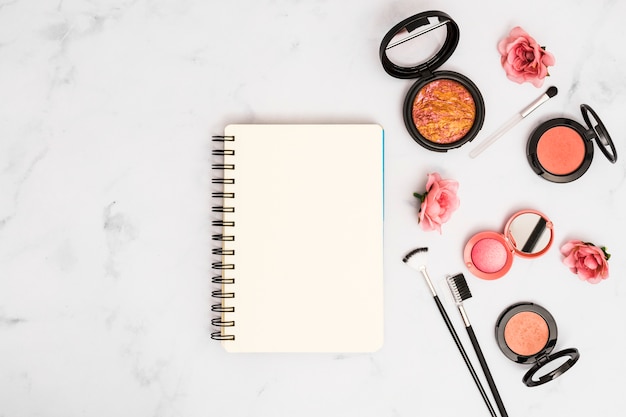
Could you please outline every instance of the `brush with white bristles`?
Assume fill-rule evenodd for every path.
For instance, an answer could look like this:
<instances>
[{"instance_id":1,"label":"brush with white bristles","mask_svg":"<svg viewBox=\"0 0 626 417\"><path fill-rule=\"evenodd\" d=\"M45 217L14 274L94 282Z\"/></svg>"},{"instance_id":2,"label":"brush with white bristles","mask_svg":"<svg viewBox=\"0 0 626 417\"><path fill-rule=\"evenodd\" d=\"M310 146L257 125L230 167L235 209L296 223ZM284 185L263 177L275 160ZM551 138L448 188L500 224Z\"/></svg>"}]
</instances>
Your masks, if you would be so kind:
<instances>
[{"instance_id":1,"label":"brush with white bristles","mask_svg":"<svg viewBox=\"0 0 626 417\"><path fill-rule=\"evenodd\" d=\"M504 124L497 130L474 149L469 154L471 158L475 158L477 156L502 136L509 130L526 117L541 105L557 94L558 90L555 86L551 86L546 91L546 92L521 111L513 116L511 119Z\"/></svg>"},{"instance_id":2,"label":"brush with white bristles","mask_svg":"<svg viewBox=\"0 0 626 417\"><path fill-rule=\"evenodd\" d=\"M494 409L465 350L451 321L438 296L434 286L427 272L426 266L428 247L422 247L413 250L404 257L402 261L420 272L424 278L432 294L434 300L445 323L458 349L466 364L469 371L472 376L477 387L480 392L485 403L492 417L497 417Z\"/></svg>"},{"instance_id":3,"label":"brush with white bristles","mask_svg":"<svg viewBox=\"0 0 626 417\"><path fill-rule=\"evenodd\" d=\"M462 303L466 300L472 297L471 292L463 274L458 274L446 278L449 287L459 311L474 349L479 361L498 408L502 417L507 417L508 415L498 391L496 385L483 354L466 312Z\"/></svg>"}]
</instances>

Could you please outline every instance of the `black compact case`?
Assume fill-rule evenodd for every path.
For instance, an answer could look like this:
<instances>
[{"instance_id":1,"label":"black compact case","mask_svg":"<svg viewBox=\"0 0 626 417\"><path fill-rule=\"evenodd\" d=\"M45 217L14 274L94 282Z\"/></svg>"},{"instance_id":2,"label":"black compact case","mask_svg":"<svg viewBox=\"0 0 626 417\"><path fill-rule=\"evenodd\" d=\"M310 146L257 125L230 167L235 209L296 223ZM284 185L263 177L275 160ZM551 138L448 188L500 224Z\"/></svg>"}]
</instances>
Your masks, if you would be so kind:
<instances>
[{"instance_id":1,"label":"black compact case","mask_svg":"<svg viewBox=\"0 0 626 417\"><path fill-rule=\"evenodd\" d=\"M615 163L617 159L616 149L607 129L594 110L586 104L582 104L580 108L586 127L574 120L562 117L548 120L540 124L532 133L527 143L527 159L534 172L546 180L557 183L568 183L581 177L590 167L594 153L593 140L597 143L600 150L611 163ZM558 135L559 131L564 133Z\"/></svg>"},{"instance_id":2,"label":"black compact case","mask_svg":"<svg viewBox=\"0 0 626 417\"><path fill-rule=\"evenodd\" d=\"M543 306L530 302L520 302L510 306L501 313L496 322L495 333L498 345L504 355L513 361L521 364L532 365L531 369L524 375L522 382L529 387L541 385L551 381L560 376L571 368L578 360L580 356L579 351L575 348L568 348L557 352L553 352L557 342L558 331L555 319ZM519 330L511 336L507 336L507 329L516 318L523 314L527 314L539 321L545 328L546 335L541 340L541 348L537 347L530 352L521 352L513 346L512 340L525 338L532 339L536 337L537 331L532 325L524 326L523 324L519 326ZM550 370L541 376L543 369Z\"/></svg>"},{"instance_id":3,"label":"black compact case","mask_svg":"<svg viewBox=\"0 0 626 417\"><path fill-rule=\"evenodd\" d=\"M438 11L427 11L410 17L398 23L384 36L379 49L380 60L385 71L393 77L403 79L417 79L408 92L403 105L403 116L406 128L414 140L423 147L432 151L443 152L459 147L473 140L482 127L485 115L485 107L483 98L477 86L467 77L459 73L451 71L434 71L447 61L456 49L460 38L458 25L445 13ZM398 63L389 57L390 50L403 45L409 55L414 51L416 56L419 48L411 49L409 43L426 35L445 30L445 40L431 48L434 53L410 64ZM416 103L421 102L436 101L430 108L417 110ZM421 119L416 122L416 116ZM428 94L428 98L421 97Z\"/></svg>"}]
</instances>

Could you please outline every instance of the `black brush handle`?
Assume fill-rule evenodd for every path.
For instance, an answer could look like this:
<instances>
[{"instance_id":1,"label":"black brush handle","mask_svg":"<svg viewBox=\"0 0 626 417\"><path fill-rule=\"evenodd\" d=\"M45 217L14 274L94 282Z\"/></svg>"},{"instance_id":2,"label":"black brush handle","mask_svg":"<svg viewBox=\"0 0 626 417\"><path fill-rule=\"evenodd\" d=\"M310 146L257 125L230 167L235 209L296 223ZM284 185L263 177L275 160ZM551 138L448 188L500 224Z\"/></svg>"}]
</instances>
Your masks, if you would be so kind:
<instances>
[{"instance_id":1,"label":"black brush handle","mask_svg":"<svg viewBox=\"0 0 626 417\"><path fill-rule=\"evenodd\" d=\"M545 218L541 217L538 222L537 222L521 251L525 253L533 253L534 249L540 238L546 228L547 222Z\"/></svg>"},{"instance_id":2,"label":"black brush handle","mask_svg":"<svg viewBox=\"0 0 626 417\"><path fill-rule=\"evenodd\" d=\"M471 325L466 327L467 332L484 373L489 386L501 415L501 417L508 417L507 413L495 383L479 344L476 336Z\"/></svg>"},{"instance_id":3,"label":"black brush handle","mask_svg":"<svg viewBox=\"0 0 626 417\"><path fill-rule=\"evenodd\" d=\"M467 367L475 382L477 387L481 394L486 405L489 410L492 417L497 417L494 409L490 402L488 397L468 356L455 330L451 321L438 296L434 295L433 297L437 306L446 325L467 366Z\"/></svg>"}]
</instances>

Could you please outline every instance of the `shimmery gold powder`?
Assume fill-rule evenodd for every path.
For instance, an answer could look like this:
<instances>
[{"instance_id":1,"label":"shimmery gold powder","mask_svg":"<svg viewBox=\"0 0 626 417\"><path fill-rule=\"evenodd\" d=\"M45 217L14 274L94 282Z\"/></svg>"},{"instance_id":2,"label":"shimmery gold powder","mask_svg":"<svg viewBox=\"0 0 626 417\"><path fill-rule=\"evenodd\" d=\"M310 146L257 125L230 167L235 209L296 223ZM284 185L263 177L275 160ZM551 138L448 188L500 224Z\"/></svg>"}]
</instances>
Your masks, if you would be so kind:
<instances>
[{"instance_id":1,"label":"shimmery gold powder","mask_svg":"<svg viewBox=\"0 0 626 417\"><path fill-rule=\"evenodd\" d=\"M446 78L433 81L422 87L414 99L412 111L413 122L420 134L430 141L443 144L453 143L463 138L474 124L476 109L474 100L468 89L458 82Z\"/></svg>"}]
</instances>

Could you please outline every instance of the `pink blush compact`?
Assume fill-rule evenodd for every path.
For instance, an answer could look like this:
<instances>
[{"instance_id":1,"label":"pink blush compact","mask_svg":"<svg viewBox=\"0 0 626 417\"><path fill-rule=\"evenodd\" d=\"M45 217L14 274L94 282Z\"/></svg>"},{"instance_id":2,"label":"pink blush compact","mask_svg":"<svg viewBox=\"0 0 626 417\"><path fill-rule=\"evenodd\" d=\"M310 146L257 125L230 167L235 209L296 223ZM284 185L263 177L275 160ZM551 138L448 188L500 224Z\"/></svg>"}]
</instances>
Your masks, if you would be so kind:
<instances>
[{"instance_id":1,"label":"pink blush compact","mask_svg":"<svg viewBox=\"0 0 626 417\"><path fill-rule=\"evenodd\" d=\"M504 229L504 234L492 231L483 231L471 237L464 248L464 260L467 267L472 274L482 279L491 280L499 278L506 274L511 268L513 261L513 255L525 257L534 257L539 256L546 252L551 245L553 236L552 229L552 224L545 215L535 210L523 210L514 214L507 223Z\"/></svg>"}]
</instances>

